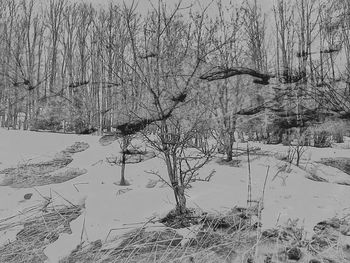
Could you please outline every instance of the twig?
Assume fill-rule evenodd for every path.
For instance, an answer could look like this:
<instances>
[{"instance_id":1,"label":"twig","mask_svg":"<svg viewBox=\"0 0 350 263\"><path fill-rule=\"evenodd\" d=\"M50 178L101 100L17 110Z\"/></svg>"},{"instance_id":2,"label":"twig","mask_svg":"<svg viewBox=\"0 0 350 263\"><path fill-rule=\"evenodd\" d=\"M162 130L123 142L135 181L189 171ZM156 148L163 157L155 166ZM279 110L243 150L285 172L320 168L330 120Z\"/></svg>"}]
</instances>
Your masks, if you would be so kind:
<instances>
[{"instance_id":1,"label":"twig","mask_svg":"<svg viewBox=\"0 0 350 263\"><path fill-rule=\"evenodd\" d=\"M248 165L248 191L247 206L250 206L251 205L252 193L251 194L252 188L251 190L252 184L251 172L250 161L250 155L249 148L249 144L247 141L247 149Z\"/></svg>"},{"instance_id":2,"label":"twig","mask_svg":"<svg viewBox=\"0 0 350 263\"><path fill-rule=\"evenodd\" d=\"M214 170L212 170L209 175L204 178L205 179L197 178L193 178L193 181L191 176L191 178L190 178L189 182L197 182L195 181L209 182L211 178L215 175L216 171Z\"/></svg>"},{"instance_id":3,"label":"twig","mask_svg":"<svg viewBox=\"0 0 350 263\"><path fill-rule=\"evenodd\" d=\"M119 227L121 228L116 228L110 229L106 237L105 242L106 242L108 238L112 231L127 229L135 229L135 227ZM152 222L156 217L154 216L152 217L148 220L145 222L144 223L140 229L140 231L142 231L148 223ZM129 241L131 242L134 240Z\"/></svg>"},{"instance_id":4,"label":"twig","mask_svg":"<svg viewBox=\"0 0 350 263\"><path fill-rule=\"evenodd\" d=\"M159 220L155 220L155 221L152 220L156 218L154 217L152 217L151 220L145 221L146 222L131 223L127 223L123 224L123 226L134 225L144 225L146 223L152 223L159 222Z\"/></svg>"},{"instance_id":5,"label":"twig","mask_svg":"<svg viewBox=\"0 0 350 263\"><path fill-rule=\"evenodd\" d=\"M35 187L32 188L45 200L51 199L51 198L43 196Z\"/></svg>"},{"instance_id":6,"label":"twig","mask_svg":"<svg viewBox=\"0 0 350 263\"><path fill-rule=\"evenodd\" d=\"M286 163L282 165L283 166L278 167L278 171L277 172L274 176L271 181L274 181L277 177L279 174L279 173L284 172L285 172L288 166L288 164Z\"/></svg>"},{"instance_id":7,"label":"twig","mask_svg":"<svg viewBox=\"0 0 350 263\"><path fill-rule=\"evenodd\" d=\"M122 189L118 190L118 192L116 194L117 196L125 193L132 190L131 188L125 188L127 189Z\"/></svg>"},{"instance_id":8,"label":"twig","mask_svg":"<svg viewBox=\"0 0 350 263\"><path fill-rule=\"evenodd\" d=\"M98 164L102 164L103 162L103 160L100 160L92 164L90 165L93 166L94 166Z\"/></svg>"},{"instance_id":9,"label":"twig","mask_svg":"<svg viewBox=\"0 0 350 263\"><path fill-rule=\"evenodd\" d=\"M90 184L88 183L76 183L72 185L74 186L74 188L78 191L76 192L80 192L78 188L75 186L85 184Z\"/></svg>"},{"instance_id":10,"label":"twig","mask_svg":"<svg viewBox=\"0 0 350 263\"><path fill-rule=\"evenodd\" d=\"M144 171L149 174L156 175L157 177L171 188L172 188L174 187L165 180L165 179L160 176L158 172L150 171Z\"/></svg>"},{"instance_id":11,"label":"twig","mask_svg":"<svg viewBox=\"0 0 350 263\"><path fill-rule=\"evenodd\" d=\"M267 180L269 173L270 166L268 166L267 171L265 178L263 187L262 196L260 202L258 202L258 221L257 230L257 234L256 238L257 238L256 242L255 253L255 258L257 258L258 252L258 244L261 237L261 228L262 214L261 212L264 207L264 197L266 186Z\"/></svg>"},{"instance_id":12,"label":"twig","mask_svg":"<svg viewBox=\"0 0 350 263\"><path fill-rule=\"evenodd\" d=\"M70 204L71 205L77 208L78 206L74 204L67 199L65 198L57 192L54 190L52 191L54 192L64 200Z\"/></svg>"},{"instance_id":13,"label":"twig","mask_svg":"<svg viewBox=\"0 0 350 263\"><path fill-rule=\"evenodd\" d=\"M262 203L264 201L264 197L266 186L267 181L269 173L270 167L271 166L268 166L267 173L266 174L264 183L263 187L262 198Z\"/></svg>"},{"instance_id":14,"label":"twig","mask_svg":"<svg viewBox=\"0 0 350 263\"><path fill-rule=\"evenodd\" d=\"M85 228L86 215L86 211L85 210L84 216L83 225L80 238L80 246L82 243L83 235Z\"/></svg>"},{"instance_id":15,"label":"twig","mask_svg":"<svg viewBox=\"0 0 350 263\"><path fill-rule=\"evenodd\" d=\"M46 199L44 204L42 208L41 209L42 212L47 212L47 208L51 203L51 199Z\"/></svg>"}]
</instances>

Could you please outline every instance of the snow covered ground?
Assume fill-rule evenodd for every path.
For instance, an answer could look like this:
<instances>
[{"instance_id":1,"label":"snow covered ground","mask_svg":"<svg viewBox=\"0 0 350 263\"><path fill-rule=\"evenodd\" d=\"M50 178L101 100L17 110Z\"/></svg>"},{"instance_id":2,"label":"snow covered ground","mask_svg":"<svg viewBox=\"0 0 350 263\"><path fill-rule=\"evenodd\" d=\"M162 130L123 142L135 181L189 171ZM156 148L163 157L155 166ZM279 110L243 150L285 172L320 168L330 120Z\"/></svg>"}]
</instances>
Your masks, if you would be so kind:
<instances>
[{"instance_id":1,"label":"snow covered ground","mask_svg":"<svg viewBox=\"0 0 350 263\"><path fill-rule=\"evenodd\" d=\"M87 142L90 146L87 150L73 155L74 161L67 166L88 169L87 173L64 183L18 189L0 185L0 220L19 213L25 209L44 202L43 196L53 196L57 203L69 201L76 204L85 202L86 208L81 216L71 223L72 234L61 234L58 240L48 246L45 251L49 262L56 262L72 250L83 240L91 241L111 239L128 231L133 227L140 226L152 217L164 215L176 205L172 191L161 182L158 177L147 172L153 170L166 177L166 169L161 159L156 158L137 164L126 165L126 178L130 183L129 187L116 185L120 178L120 167L108 165L106 157L119 154L120 148L118 142L104 147L99 144L97 136L75 135L0 130L0 170L30 162L37 162L52 159L55 154L78 141ZM281 172L275 177L276 173L285 163L277 159L272 155L252 156L251 171L253 182L253 199L257 200L261 198L267 170L270 166L266 186L262 218L263 228L270 228L283 223L290 219L299 219L300 225L310 232L315 224L325 219L350 213L350 186L314 181L307 178L307 171L291 165L290 172ZM248 170L246 158L243 158L240 168L219 164L214 160L200 171L203 179L213 170L217 171L210 182L197 182L187 191L189 207L199 208L208 211L224 211L235 206L246 206ZM309 148L304 157L303 164L318 161L324 157L350 157L350 149L339 148L328 149ZM288 148L278 145L251 144L271 153L285 153ZM14 231L1 233L0 243L15 239L20 227ZM34 194L29 201L22 198L28 193ZM349 175L337 170L338 175L346 179Z\"/></svg>"}]
</instances>

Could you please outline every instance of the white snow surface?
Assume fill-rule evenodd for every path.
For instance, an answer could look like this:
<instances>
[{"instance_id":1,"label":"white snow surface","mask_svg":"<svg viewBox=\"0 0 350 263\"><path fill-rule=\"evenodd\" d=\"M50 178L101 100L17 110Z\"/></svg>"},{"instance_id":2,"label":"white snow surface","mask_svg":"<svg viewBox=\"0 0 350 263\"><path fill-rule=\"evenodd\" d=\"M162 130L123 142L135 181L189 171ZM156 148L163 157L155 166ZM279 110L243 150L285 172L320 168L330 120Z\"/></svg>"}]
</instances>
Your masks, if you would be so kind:
<instances>
[{"instance_id":1,"label":"white snow surface","mask_svg":"<svg viewBox=\"0 0 350 263\"><path fill-rule=\"evenodd\" d=\"M37 162L51 159L55 154L78 141L87 142L90 146L85 152L73 154L74 161L67 167L87 168L88 173L63 183L22 189L0 186L0 220L16 214L44 201L42 196L50 196L50 192L58 203L65 203L65 199L75 204L85 202L85 209L80 217L71 222L72 234L63 234L44 250L49 262L58 262L60 258L68 255L81 241L81 235L84 241L109 240L129 231L134 227L141 226L154 216L163 216L175 206L172 190L161 182L155 182L159 179L156 175L146 172L153 170L166 178L166 170L163 160L157 157L138 164L126 165L126 178L130 184L129 186L120 186L116 184L120 179L120 167L106 164L106 157L120 154L119 142L115 142L108 146L100 146L98 142L99 136L44 133L24 131L11 131L0 129L0 170L28 162ZM268 166L270 167L264 198L264 208L262 216L263 228L270 228L286 222L289 218L294 219L298 218L301 225L311 234L314 225L321 221L336 215L340 216L350 213L350 186L313 181L306 178L306 171L293 166L290 173L281 173L273 180L274 176L283 163L272 156L261 156L252 160L251 167L253 199L260 200ZM201 177L205 177L213 170L217 171L210 182L195 182L187 192L188 198L188 206L209 211L225 211L236 206L246 206L248 173L247 162L245 158L239 168L218 164L214 160L200 171ZM313 162L325 157L350 157L350 149L324 149L308 148L304 162ZM0 231L0 244L14 240L20 227L12 231ZM278 145L252 144L266 151L284 153L288 148ZM23 197L27 193L33 193L32 199L25 201ZM337 170L343 178L350 176Z\"/></svg>"}]
</instances>

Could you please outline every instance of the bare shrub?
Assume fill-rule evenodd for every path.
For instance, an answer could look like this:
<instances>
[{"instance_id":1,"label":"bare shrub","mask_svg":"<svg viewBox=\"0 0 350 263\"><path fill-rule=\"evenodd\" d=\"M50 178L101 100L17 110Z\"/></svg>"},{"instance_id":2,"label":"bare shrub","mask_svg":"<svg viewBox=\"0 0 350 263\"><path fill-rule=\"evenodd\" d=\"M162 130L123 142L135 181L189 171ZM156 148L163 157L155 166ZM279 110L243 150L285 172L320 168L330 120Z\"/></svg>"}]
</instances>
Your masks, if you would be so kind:
<instances>
[{"instance_id":1,"label":"bare shrub","mask_svg":"<svg viewBox=\"0 0 350 263\"><path fill-rule=\"evenodd\" d=\"M323 148L325 147L329 147L334 143L343 143L344 141L344 136L346 132L349 128L349 126L345 121L339 120L329 120L323 123L309 128L310 133L311 132L313 139L314 143L313 147L319 147Z\"/></svg>"}]
</instances>

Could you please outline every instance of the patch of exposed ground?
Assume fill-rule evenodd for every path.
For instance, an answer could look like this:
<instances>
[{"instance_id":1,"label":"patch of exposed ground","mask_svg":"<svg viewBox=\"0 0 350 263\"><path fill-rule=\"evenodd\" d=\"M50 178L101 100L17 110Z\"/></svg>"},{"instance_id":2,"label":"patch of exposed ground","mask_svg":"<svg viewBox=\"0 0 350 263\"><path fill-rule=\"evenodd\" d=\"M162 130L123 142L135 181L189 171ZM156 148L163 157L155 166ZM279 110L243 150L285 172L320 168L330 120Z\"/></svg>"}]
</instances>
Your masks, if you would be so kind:
<instances>
[{"instance_id":1,"label":"patch of exposed ground","mask_svg":"<svg viewBox=\"0 0 350 263\"><path fill-rule=\"evenodd\" d=\"M344 185L350 185L350 158L342 157L336 157L334 158L323 158L319 161L313 161L302 159L300 163L299 168L307 172L306 177L307 178L313 181L320 182L330 183ZM291 166L289 159L289 155L285 153L278 153L273 156L279 160L285 162L284 166L288 164ZM293 166L295 163L293 161Z\"/></svg>"},{"instance_id":2,"label":"patch of exposed ground","mask_svg":"<svg viewBox=\"0 0 350 263\"><path fill-rule=\"evenodd\" d=\"M87 172L87 169L70 168L60 172L55 172L65 167L73 161L73 154L86 150L90 146L84 142L77 142L57 154L52 160L38 163L21 164L16 167L8 168L0 171L0 186L10 186L16 188L26 188L51 184L60 183L70 180Z\"/></svg>"},{"instance_id":3,"label":"patch of exposed ground","mask_svg":"<svg viewBox=\"0 0 350 263\"><path fill-rule=\"evenodd\" d=\"M29 211L21 216L17 222L10 218L0 221L0 230L5 231L20 225L23 225L23 229L17 233L15 240L0 247L0 262L13 263L35 262L38 263L44 262L47 258L44 253L44 249L51 243L56 241L61 233L71 233L70 222L79 217L82 212L83 207L71 205L70 206L50 207L46 207L36 208L34 215Z\"/></svg>"},{"instance_id":4,"label":"patch of exposed ground","mask_svg":"<svg viewBox=\"0 0 350 263\"><path fill-rule=\"evenodd\" d=\"M340 157L336 158L322 158L320 162L321 163L325 165L333 167L338 169L349 175L350 175L350 158Z\"/></svg>"},{"instance_id":5,"label":"patch of exposed ground","mask_svg":"<svg viewBox=\"0 0 350 263\"><path fill-rule=\"evenodd\" d=\"M325 182L343 185L350 185L350 158L340 157L335 158L322 158L321 161L305 164L307 165L299 167L303 169L308 173L306 176L308 179L321 182Z\"/></svg>"},{"instance_id":6,"label":"patch of exposed ground","mask_svg":"<svg viewBox=\"0 0 350 263\"><path fill-rule=\"evenodd\" d=\"M88 149L89 148L89 144L84 142L77 142L75 143L71 146L67 147L63 152L71 153L72 154L84 151Z\"/></svg>"},{"instance_id":7,"label":"patch of exposed ground","mask_svg":"<svg viewBox=\"0 0 350 263\"><path fill-rule=\"evenodd\" d=\"M232 159L234 160L229 161L225 159L221 159L221 158L217 160L216 163L220 165L226 165L232 167L240 167L241 161L242 160L236 159Z\"/></svg>"}]
</instances>

